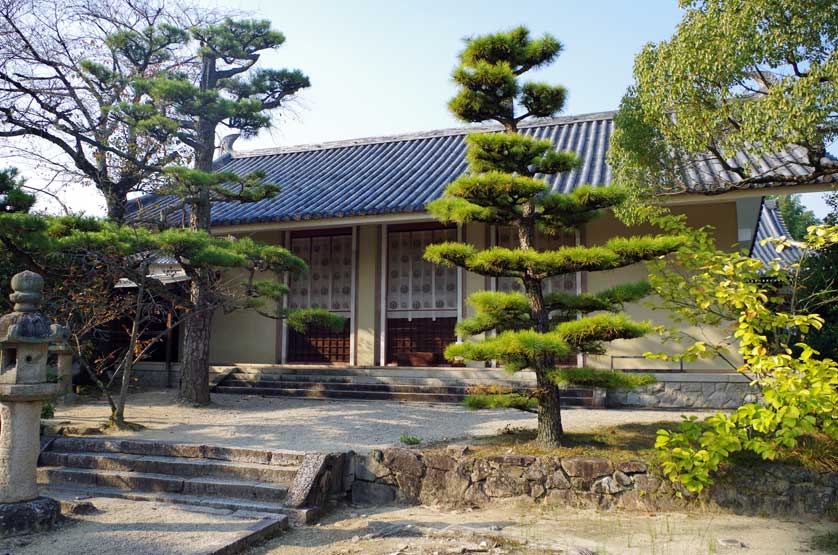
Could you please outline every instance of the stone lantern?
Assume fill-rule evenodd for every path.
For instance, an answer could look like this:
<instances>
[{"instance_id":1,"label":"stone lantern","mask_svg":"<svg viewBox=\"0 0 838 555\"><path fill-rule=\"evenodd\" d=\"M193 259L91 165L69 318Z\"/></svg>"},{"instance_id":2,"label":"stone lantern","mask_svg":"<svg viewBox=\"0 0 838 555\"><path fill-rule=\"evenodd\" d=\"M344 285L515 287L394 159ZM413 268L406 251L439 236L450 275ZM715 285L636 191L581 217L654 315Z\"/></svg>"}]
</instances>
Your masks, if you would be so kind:
<instances>
[{"instance_id":1,"label":"stone lantern","mask_svg":"<svg viewBox=\"0 0 838 555\"><path fill-rule=\"evenodd\" d=\"M13 312L0 317L0 535L49 526L58 515L58 504L53 500L38 496L36 469L40 445L40 418L43 401L54 398L58 389L58 384L47 382L47 358L50 343L64 342L68 335L66 329L50 322L39 310L44 282L42 277L35 272L25 271L14 276L11 281L13 292L9 298L15 303Z\"/></svg>"}]
</instances>

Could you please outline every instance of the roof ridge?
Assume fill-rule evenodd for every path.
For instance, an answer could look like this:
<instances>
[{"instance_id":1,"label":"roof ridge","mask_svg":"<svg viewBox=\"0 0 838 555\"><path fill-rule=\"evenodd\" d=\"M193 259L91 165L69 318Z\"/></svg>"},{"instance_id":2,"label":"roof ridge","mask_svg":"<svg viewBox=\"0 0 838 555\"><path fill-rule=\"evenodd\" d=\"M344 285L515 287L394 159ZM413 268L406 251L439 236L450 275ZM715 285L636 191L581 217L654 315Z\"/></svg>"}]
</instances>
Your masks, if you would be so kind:
<instances>
[{"instance_id":1,"label":"roof ridge","mask_svg":"<svg viewBox=\"0 0 838 555\"><path fill-rule=\"evenodd\" d=\"M316 143L284 146L233 152L231 157L235 159L312 151L405 141L466 134L477 131L501 130L502 126L498 124L480 124L476 125L412 132L399 134L346 139ZM554 124L568 124L586 121L613 119L616 111L612 110L575 115L533 119L518 126L523 129Z\"/></svg>"}]
</instances>

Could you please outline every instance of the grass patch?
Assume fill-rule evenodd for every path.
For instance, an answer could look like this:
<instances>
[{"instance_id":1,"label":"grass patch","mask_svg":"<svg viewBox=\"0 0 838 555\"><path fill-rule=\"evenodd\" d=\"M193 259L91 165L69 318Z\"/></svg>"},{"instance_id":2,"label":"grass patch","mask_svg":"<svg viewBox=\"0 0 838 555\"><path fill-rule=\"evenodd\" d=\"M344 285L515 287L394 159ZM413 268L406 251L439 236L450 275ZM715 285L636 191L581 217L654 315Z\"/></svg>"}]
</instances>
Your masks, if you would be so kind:
<instances>
[{"instance_id":1,"label":"grass patch","mask_svg":"<svg viewBox=\"0 0 838 555\"><path fill-rule=\"evenodd\" d=\"M838 532L830 532L825 534L819 535L812 538L811 545L812 548L832 554L838 554Z\"/></svg>"},{"instance_id":2,"label":"grass patch","mask_svg":"<svg viewBox=\"0 0 838 555\"><path fill-rule=\"evenodd\" d=\"M659 462L658 455L654 447L657 429L677 430L679 422L666 421L651 423L631 423L597 429L589 432L567 433L563 436L561 448L544 450L535 443L537 431L523 428L507 428L497 435L474 438L469 442L478 457L485 457L509 454L564 457L573 456L598 456L608 458L613 461L641 460L655 466ZM781 463L813 469L817 471L838 471L838 442L824 435L808 435L800 438L796 449L788 450L775 461ZM725 467L729 471L736 467L751 467L769 463L756 454L748 451L734 453Z\"/></svg>"},{"instance_id":3,"label":"grass patch","mask_svg":"<svg viewBox=\"0 0 838 555\"><path fill-rule=\"evenodd\" d=\"M561 448L544 450L535 443L537 431L517 428L508 428L498 435L476 438L469 442L478 457L486 457L513 453L525 455L566 457L571 456L599 456L608 458L614 461L641 460L653 465L658 461L654 448L657 429L676 429L677 422L634 423L598 429L590 432L567 433L563 436Z\"/></svg>"}]
</instances>

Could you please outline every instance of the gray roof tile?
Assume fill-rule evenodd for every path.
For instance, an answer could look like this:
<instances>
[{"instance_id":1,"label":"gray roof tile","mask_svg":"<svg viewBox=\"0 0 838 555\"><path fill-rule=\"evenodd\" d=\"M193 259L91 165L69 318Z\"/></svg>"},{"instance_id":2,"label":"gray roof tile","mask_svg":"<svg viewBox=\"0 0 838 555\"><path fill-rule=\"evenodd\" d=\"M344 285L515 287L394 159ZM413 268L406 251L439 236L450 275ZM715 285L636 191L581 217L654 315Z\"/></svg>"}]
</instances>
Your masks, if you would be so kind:
<instances>
[{"instance_id":1,"label":"gray roof tile","mask_svg":"<svg viewBox=\"0 0 838 555\"><path fill-rule=\"evenodd\" d=\"M214 226L317 219L340 217L421 212L430 201L440 197L448 184L466 171L464 138L469 133L477 131L499 131L499 126L474 126L421 133L243 152L217 160L216 168L242 174L257 170L265 171L268 182L282 186L282 192L273 198L254 203L223 202L213 205L212 220ZM614 126L613 111L573 117L548 118L521 125L523 134L553 140L557 150L575 151L583 163L578 169L547 178L553 190L567 193L582 184L601 186L611 184L612 173L606 162L606 153ZM696 160L685 167L688 191L705 192L718 188L720 174L728 181L736 181L735 177L727 174L716 161ZM160 210L174 202L171 198L147 195L131 202L129 208L135 220L153 221L159 219ZM783 155L784 164L748 157L749 164L782 166L779 171L795 173L802 172L802 154L792 149ZM176 213L169 216L170 223L177 224L183 215Z\"/></svg>"},{"instance_id":2,"label":"gray roof tile","mask_svg":"<svg viewBox=\"0 0 838 555\"><path fill-rule=\"evenodd\" d=\"M776 259L784 266L797 263L803 255L803 250L796 246L788 246L778 253L773 243L761 244L765 240L771 238L786 237L791 239L791 235L784 222L775 200L769 199L764 199L760 210L760 214L751 251L751 256L760 260L766 264Z\"/></svg>"}]
</instances>

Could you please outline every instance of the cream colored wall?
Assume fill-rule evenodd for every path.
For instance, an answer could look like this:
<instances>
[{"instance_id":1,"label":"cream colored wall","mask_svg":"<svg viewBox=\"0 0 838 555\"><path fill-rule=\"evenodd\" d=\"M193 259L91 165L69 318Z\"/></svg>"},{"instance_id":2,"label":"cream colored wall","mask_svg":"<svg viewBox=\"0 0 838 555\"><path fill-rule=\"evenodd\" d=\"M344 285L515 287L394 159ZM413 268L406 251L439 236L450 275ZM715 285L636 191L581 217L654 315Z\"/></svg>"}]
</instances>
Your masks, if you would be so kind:
<instances>
[{"instance_id":1,"label":"cream colored wall","mask_svg":"<svg viewBox=\"0 0 838 555\"><path fill-rule=\"evenodd\" d=\"M684 206L673 209L674 213L686 214L690 224L696 227L710 225L714 227L717 244L720 248L732 248L737 242L737 217L735 201L711 204ZM639 339L614 341L609 346L608 352L602 356L588 356L586 362L587 366L609 368L612 356L638 356L646 352L665 352L672 354L678 351L678 345L663 345L657 335L653 333ZM584 233L584 241L586 245L600 244L615 236L657 233L650 227L627 228L610 214L586 226ZM612 271L588 273L583 284L585 291L594 293L621 283L640 280L648 277L644 264L638 264ZM655 302L655 297L648 297L642 301L626 305L626 311L633 319L650 321L654 324L672 324L664 311L653 310L646 305ZM618 369L678 369L678 364L652 360L627 358L629 359L614 359L614 367ZM731 370L730 365L719 359L686 364L685 368L691 370ZM720 339L723 335L720 330L687 328L687 332L706 335L706 339L711 342Z\"/></svg>"},{"instance_id":2,"label":"cream colored wall","mask_svg":"<svg viewBox=\"0 0 838 555\"><path fill-rule=\"evenodd\" d=\"M466 224L465 235L466 242L473 245L479 249L484 249L488 247L487 240L487 226L477 223ZM472 293L486 289L486 277L470 272L465 272L464 287L463 297L466 298ZM469 304L465 303L464 317L469 317L473 316L475 312L473 307Z\"/></svg>"},{"instance_id":3,"label":"cream colored wall","mask_svg":"<svg viewBox=\"0 0 838 555\"><path fill-rule=\"evenodd\" d=\"M213 320L210 359L212 364L252 363L269 364L278 362L277 356L278 342L278 326L276 320L262 316L252 310L241 310L228 314L218 311L214 314ZM246 235L258 241L271 244L280 244L280 232L260 232Z\"/></svg>"},{"instance_id":4,"label":"cream colored wall","mask_svg":"<svg viewBox=\"0 0 838 555\"><path fill-rule=\"evenodd\" d=\"M485 277L471 272L465 272L463 284L463 303L466 305L462 316L466 318L474 316L476 312L473 306L464 301L470 294L487 289L487 281ZM477 223L471 223L466 225L464 238L466 242L473 245L479 249L484 249L488 247L488 230L487 226ZM473 361L467 361L466 364L471 367L482 368L486 366L485 362ZM470 340L484 337L483 333Z\"/></svg>"},{"instance_id":5,"label":"cream colored wall","mask_svg":"<svg viewBox=\"0 0 838 555\"><path fill-rule=\"evenodd\" d=\"M356 293L355 363L360 366L378 365L377 355L379 336L378 310L379 304L381 226L377 224L358 225ZM270 364L278 362L278 327L274 320L263 317L252 311L240 311L229 315L217 314L214 319L211 358L213 363L249 362ZM735 201L677 207L672 211L686 214L690 223L695 226L711 225L715 227L717 242L720 247L731 247L737 243L737 217ZM607 356L589 357L586 365L609 368L611 355L641 355L645 352L662 350L673 353L671 347L662 346L656 336L650 335L636 340L612 342ZM583 232L583 242L588 245L600 244L618 235L654 233L652 228L628 229L609 214L590 225ZM646 275L644 266L639 264L618 270L588 274L583 282L586 291L596 292L620 283L643 279ZM664 323L664 312L650 310L644 303L655 299L649 298L642 302L629 304L625 310L635 319ZM617 359L614 367L654 369L678 368L670 363L641 359ZM479 248L487 247L487 228L480 224L469 224L465 230L466 240ZM466 272L464 278L464 296L486 288L486 281L482 276ZM728 370L728 366L723 361L710 361L687 365L687 369L704 370ZM250 236L261 241L278 244L280 238L280 231L255 233ZM473 314L473 310L467 303L463 314L467 317ZM718 337L720 333L711 333L708 340Z\"/></svg>"},{"instance_id":6,"label":"cream colored wall","mask_svg":"<svg viewBox=\"0 0 838 555\"><path fill-rule=\"evenodd\" d=\"M377 337L377 313L376 308L379 303L377 292L377 287L380 277L376 270L380 255L380 225L360 225L358 230L357 270L356 285L356 350L356 364L360 366L371 366L375 364Z\"/></svg>"}]
</instances>

